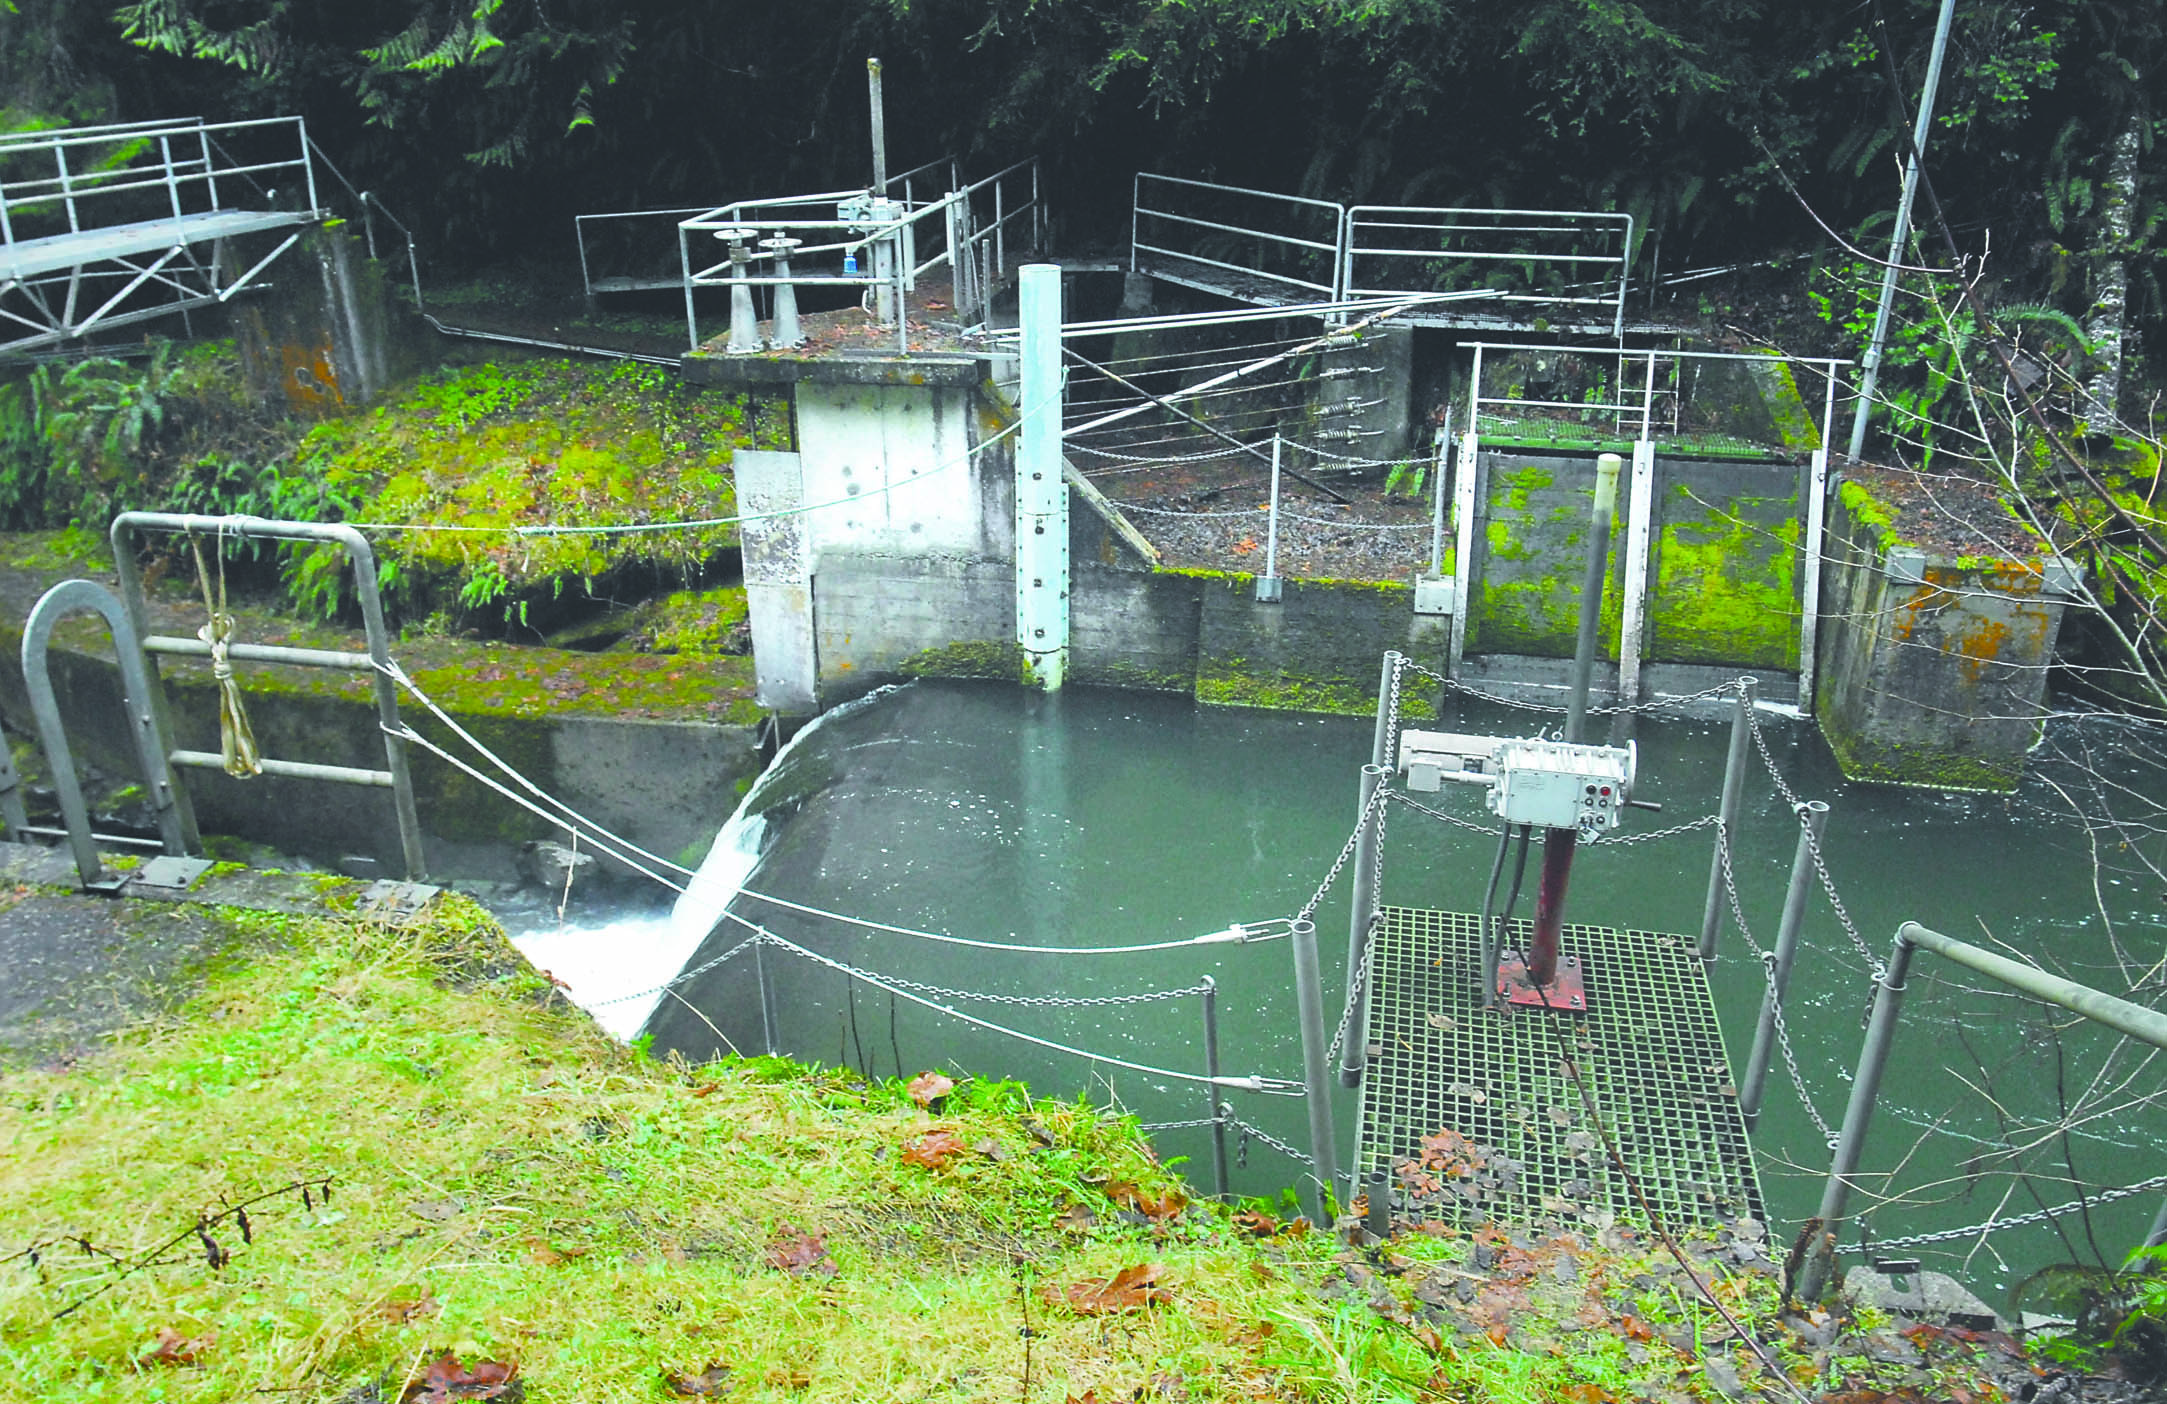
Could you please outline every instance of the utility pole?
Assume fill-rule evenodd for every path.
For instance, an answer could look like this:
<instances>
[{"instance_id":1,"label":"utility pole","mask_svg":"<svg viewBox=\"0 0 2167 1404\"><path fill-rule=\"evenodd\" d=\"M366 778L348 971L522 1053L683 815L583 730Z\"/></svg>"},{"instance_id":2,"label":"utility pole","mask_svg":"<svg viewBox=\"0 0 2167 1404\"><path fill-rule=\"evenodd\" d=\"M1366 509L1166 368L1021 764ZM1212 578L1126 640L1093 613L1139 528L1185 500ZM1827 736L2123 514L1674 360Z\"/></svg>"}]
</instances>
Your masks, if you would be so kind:
<instances>
[{"instance_id":1,"label":"utility pole","mask_svg":"<svg viewBox=\"0 0 2167 1404\"><path fill-rule=\"evenodd\" d=\"M1877 309L1868 347L1863 359L1861 381L1848 448L1848 458L1856 462L1863 452L1868 414L1877 386L1898 275L1909 238L1911 214L1920 178L1920 164L1931 129L1932 115L1955 7L1955 0L1942 0L1935 36L1913 132L1912 153L1907 162L1887 263L1884 268Z\"/></svg>"}]
</instances>

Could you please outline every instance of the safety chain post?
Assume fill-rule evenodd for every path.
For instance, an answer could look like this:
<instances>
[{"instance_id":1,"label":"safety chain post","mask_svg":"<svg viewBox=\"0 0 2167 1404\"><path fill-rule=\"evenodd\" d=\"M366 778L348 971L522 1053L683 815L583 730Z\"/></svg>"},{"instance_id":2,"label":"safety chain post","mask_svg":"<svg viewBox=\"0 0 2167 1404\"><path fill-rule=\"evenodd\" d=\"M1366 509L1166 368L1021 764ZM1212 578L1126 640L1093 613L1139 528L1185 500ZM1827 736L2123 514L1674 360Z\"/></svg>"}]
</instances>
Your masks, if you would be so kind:
<instances>
[{"instance_id":1,"label":"safety chain post","mask_svg":"<svg viewBox=\"0 0 2167 1404\"><path fill-rule=\"evenodd\" d=\"M1220 1062L1215 978L1207 975L1201 978L1202 991L1201 995L1206 1073L1210 1081L1206 1088L1208 1113L1212 1140L1212 1160L1215 1194L1222 1202L1229 1199L1230 1191L1225 1122L1219 1095Z\"/></svg>"},{"instance_id":2,"label":"safety chain post","mask_svg":"<svg viewBox=\"0 0 2167 1404\"><path fill-rule=\"evenodd\" d=\"M1826 822L1830 807L1821 801L1807 801L1795 806L1800 832L1752 1050L1741 1083L1739 1106L1748 1131L1755 1129L1762 1106L1768 1068L1781 1011L1794 963L1807 895L1815 877L1813 861L1814 848Z\"/></svg>"},{"instance_id":3,"label":"safety chain post","mask_svg":"<svg viewBox=\"0 0 2167 1404\"><path fill-rule=\"evenodd\" d=\"M1741 801L1753 709L1758 680L1749 674L1736 680L1737 698L1718 814L1719 821L1700 933L1699 954L1705 964L1716 959L1722 916L1721 899L1727 847L1732 842Z\"/></svg>"},{"instance_id":4,"label":"safety chain post","mask_svg":"<svg viewBox=\"0 0 2167 1404\"><path fill-rule=\"evenodd\" d=\"M763 952L764 940L757 940L752 948L761 1012L765 1051L769 1057L778 1056L779 1048L776 1037L777 1015L773 989L766 972Z\"/></svg>"},{"instance_id":5,"label":"safety chain post","mask_svg":"<svg viewBox=\"0 0 2167 1404\"><path fill-rule=\"evenodd\" d=\"M1834 1271L1834 1251L1852 1183L1860 1162L1904 996L1908 972L1915 949L1907 934L1908 927L1899 931L1877 991L1835 1154L1819 1209L1822 1241L1809 1247L1799 1281L1798 1296L1808 1303L1819 1301L1828 1290Z\"/></svg>"},{"instance_id":6,"label":"safety chain post","mask_svg":"<svg viewBox=\"0 0 2167 1404\"><path fill-rule=\"evenodd\" d=\"M1039 263L1022 266L1019 276L1020 427L1015 455L1017 639L1038 687L1057 692L1063 685L1069 650L1069 492L1062 469L1063 400L1061 334L1062 276L1059 265Z\"/></svg>"},{"instance_id":7,"label":"safety chain post","mask_svg":"<svg viewBox=\"0 0 2167 1404\"><path fill-rule=\"evenodd\" d=\"M1293 950L1297 1004L1303 1050L1305 1087L1310 1134L1317 1224L1328 1228L1333 1221L1333 1202L1338 1190L1332 1114L1315 923L1304 918L1293 921L1290 942Z\"/></svg>"},{"instance_id":8,"label":"safety chain post","mask_svg":"<svg viewBox=\"0 0 2167 1404\"><path fill-rule=\"evenodd\" d=\"M1347 988L1348 1026L1340 1056L1339 1080L1342 1087L1353 1088L1360 1086L1368 1059L1369 982L1361 978L1371 959L1369 949L1378 907L1378 850L1381 839L1383 805L1378 802L1378 792L1388 773L1383 765L1364 765L1360 781L1357 837L1350 900ZM1385 728L1384 700L1380 698L1379 738Z\"/></svg>"}]
</instances>

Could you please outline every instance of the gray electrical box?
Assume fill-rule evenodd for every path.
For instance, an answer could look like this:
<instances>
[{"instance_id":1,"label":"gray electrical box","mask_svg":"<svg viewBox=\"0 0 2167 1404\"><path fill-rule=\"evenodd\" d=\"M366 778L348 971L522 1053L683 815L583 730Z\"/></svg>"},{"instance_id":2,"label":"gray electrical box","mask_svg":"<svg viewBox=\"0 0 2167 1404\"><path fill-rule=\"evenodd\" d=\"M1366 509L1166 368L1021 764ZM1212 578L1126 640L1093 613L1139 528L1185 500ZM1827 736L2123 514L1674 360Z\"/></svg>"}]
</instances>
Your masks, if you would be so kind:
<instances>
[{"instance_id":1,"label":"gray electrical box","mask_svg":"<svg viewBox=\"0 0 2167 1404\"><path fill-rule=\"evenodd\" d=\"M1614 829L1630 792L1637 757L1636 749L1533 740L1506 742L1493 757L1498 778L1489 795L1489 808L1510 823L1598 832Z\"/></svg>"}]
</instances>

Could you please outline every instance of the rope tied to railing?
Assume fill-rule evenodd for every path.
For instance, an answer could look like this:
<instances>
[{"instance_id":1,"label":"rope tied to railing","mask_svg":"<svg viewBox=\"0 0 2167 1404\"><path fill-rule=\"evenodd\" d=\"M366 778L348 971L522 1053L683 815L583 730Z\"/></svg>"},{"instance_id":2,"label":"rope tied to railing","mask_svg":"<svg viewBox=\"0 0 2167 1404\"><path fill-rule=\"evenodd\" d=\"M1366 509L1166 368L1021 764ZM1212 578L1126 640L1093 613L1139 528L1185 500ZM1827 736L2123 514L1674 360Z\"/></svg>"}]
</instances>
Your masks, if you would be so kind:
<instances>
[{"instance_id":1,"label":"rope tied to railing","mask_svg":"<svg viewBox=\"0 0 2167 1404\"><path fill-rule=\"evenodd\" d=\"M201 540L192 534L190 538L208 621L196 631L197 638L209 646L213 680L218 694L220 747L225 772L238 778L248 778L262 773L261 753L246 712L245 706L229 655L231 642L238 623L228 608L223 543L224 529L221 525L217 545L219 560L218 587L215 602Z\"/></svg>"}]
</instances>

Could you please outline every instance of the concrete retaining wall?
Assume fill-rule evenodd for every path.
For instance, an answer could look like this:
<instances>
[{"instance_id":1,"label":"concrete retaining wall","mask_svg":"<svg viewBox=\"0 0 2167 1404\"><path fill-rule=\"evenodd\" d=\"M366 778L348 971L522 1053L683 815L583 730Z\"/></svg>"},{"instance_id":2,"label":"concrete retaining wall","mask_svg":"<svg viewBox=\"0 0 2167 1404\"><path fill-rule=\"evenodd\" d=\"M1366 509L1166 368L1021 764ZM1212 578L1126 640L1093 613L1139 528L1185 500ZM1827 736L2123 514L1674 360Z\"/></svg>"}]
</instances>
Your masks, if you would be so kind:
<instances>
[{"instance_id":1,"label":"concrete retaining wall","mask_svg":"<svg viewBox=\"0 0 2167 1404\"><path fill-rule=\"evenodd\" d=\"M1941 788L2012 789L2020 779L2025 756L2043 727L2045 688L2063 616L2068 568L2058 561L1958 561L1932 557L1891 538L1850 489L1840 496L1832 524L1816 714L1822 731L1847 778Z\"/></svg>"}]
</instances>

